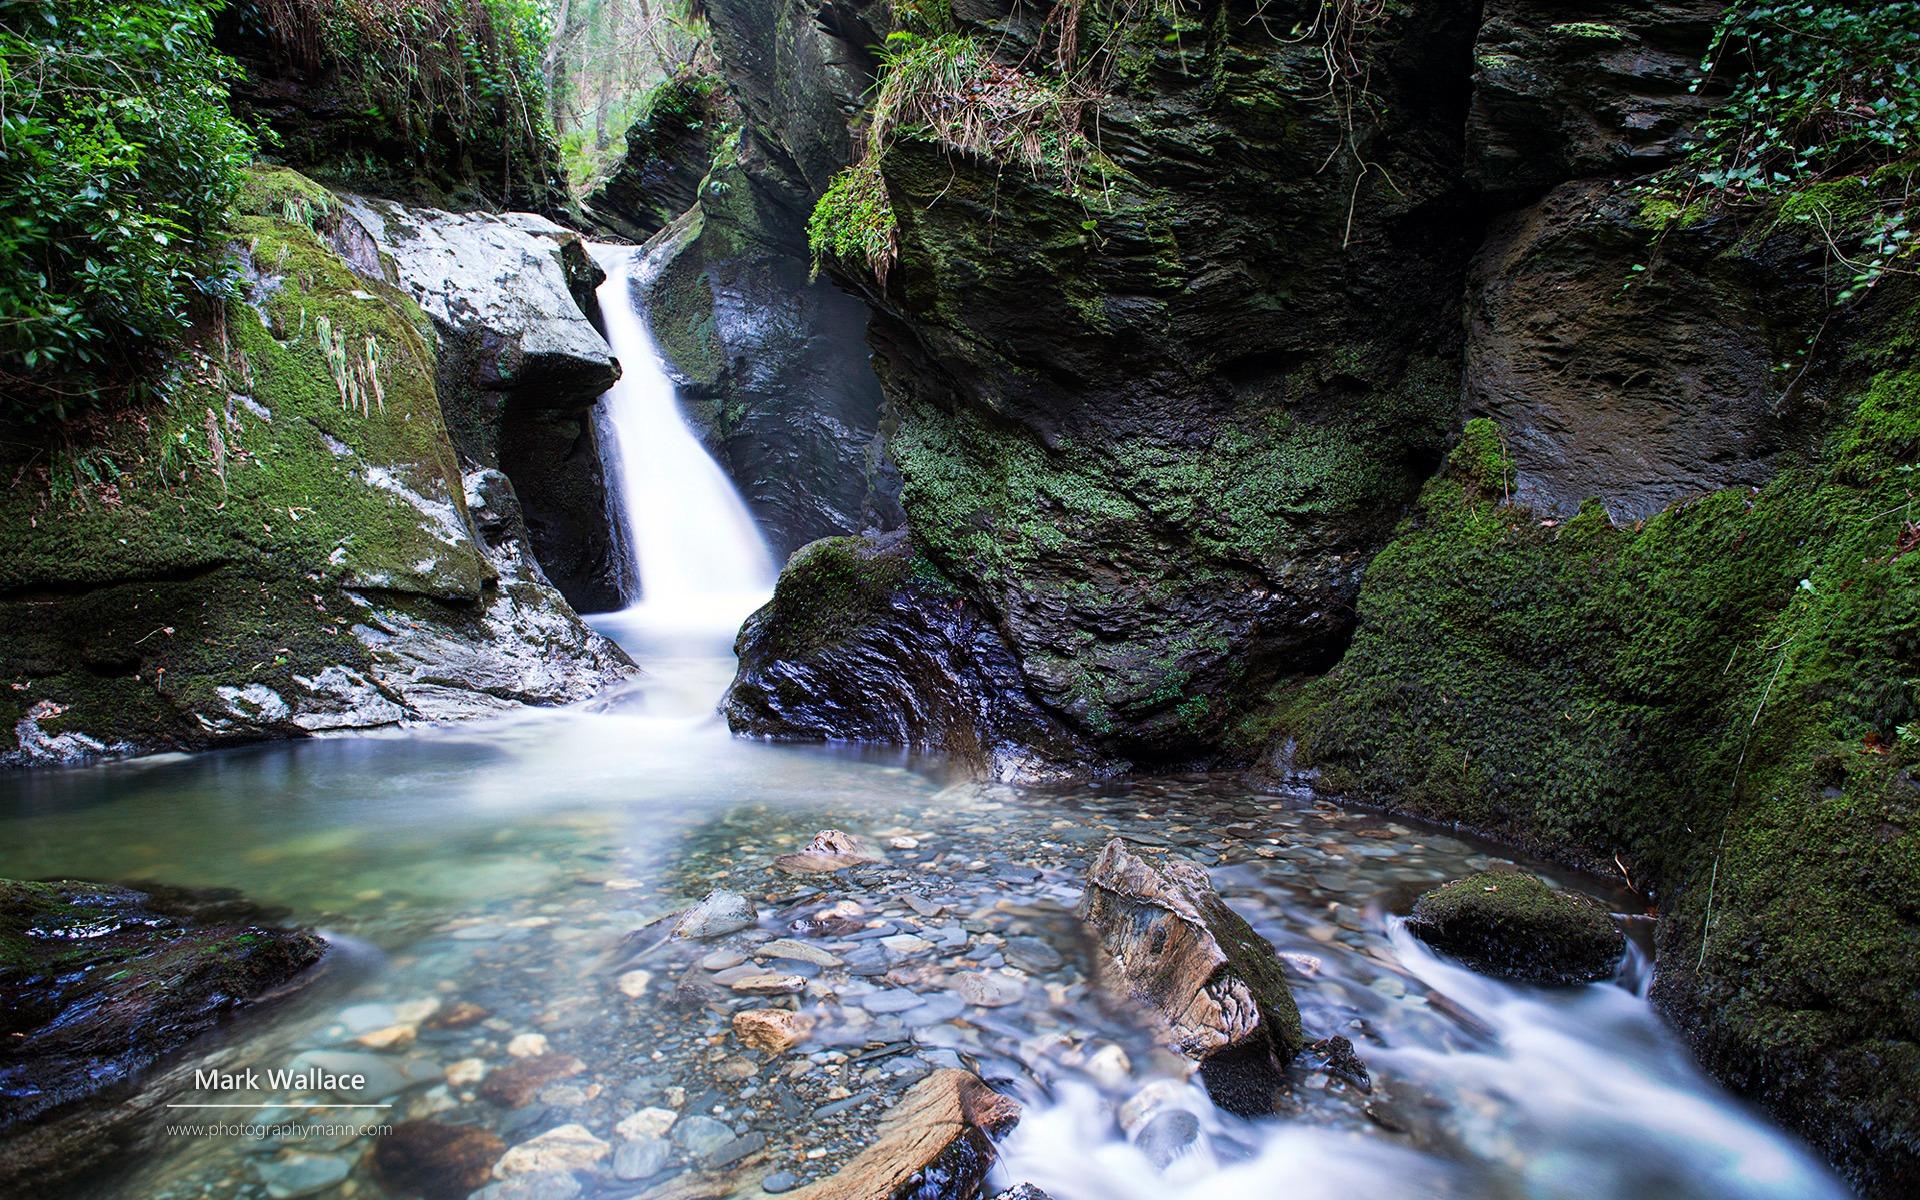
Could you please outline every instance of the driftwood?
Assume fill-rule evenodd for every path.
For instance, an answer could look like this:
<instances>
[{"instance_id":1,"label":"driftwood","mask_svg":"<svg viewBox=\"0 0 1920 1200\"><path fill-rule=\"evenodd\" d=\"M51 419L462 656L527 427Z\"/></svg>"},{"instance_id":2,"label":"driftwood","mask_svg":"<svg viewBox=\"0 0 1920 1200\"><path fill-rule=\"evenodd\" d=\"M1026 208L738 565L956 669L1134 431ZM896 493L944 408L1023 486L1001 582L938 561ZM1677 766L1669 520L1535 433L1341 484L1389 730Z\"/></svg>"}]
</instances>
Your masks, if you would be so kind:
<instances>
[{"instance_id":1,"label":"driftwood","mask_svg":"<svg viewBox=\"0 0 1920 1200\"><path fill-rule=\"evenodd\" d=\"M991 1089L969 1072L949 1069L935 1072L908 1091L884 1121L876 1141L834 1175L791 1193L791 1200L890 1200L904 1194L975 1195L993 1158L992 1138L1008 1130L1019 1118L1019 1105ZM917 1191L932 1185L937 1191Z\"/></svg>"}]
</instances>

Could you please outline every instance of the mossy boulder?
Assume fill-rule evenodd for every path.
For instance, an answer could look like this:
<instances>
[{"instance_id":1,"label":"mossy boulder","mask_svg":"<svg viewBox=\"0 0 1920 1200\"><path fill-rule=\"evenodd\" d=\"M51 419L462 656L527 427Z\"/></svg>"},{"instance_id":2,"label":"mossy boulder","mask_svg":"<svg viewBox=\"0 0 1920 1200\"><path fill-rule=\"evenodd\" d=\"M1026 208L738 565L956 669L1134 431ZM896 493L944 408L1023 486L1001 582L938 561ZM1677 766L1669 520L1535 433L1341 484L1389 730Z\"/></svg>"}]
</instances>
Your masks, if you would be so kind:
<instances>
[{"instance_id":1,"label":"mossy boulder","mask_svg":"<svg viewBox=\"0 0 1920 1200\"><path fill-rule=\"evenodd\" d=\"M15 734L0 763L35 764L498 712L519 704L580 699L632 670L622 653L582 625L507 528L481 529L468 499L469 475L449 439L438 392L435 332L424 311L399 287L354 273L343 205L291 171L258 171L230 218L240 292L182 357L160 401L54 448L9 439L7 470L17 484L0 497L0 616L11 632L0 652L0 721Z\"/></svg>"},{"instance_id":2,"label":"mossy boulder","mask_svg":"<svg viewBox=\"0 0 1920 1200\"><path fill-rule=\"evenodd\" d=\"M260 996L296 978L321 960L326 944L313 934L275 927L266 914L232 892L120 887L71 881L27 882L0 880L0 1038L0 1186L49 1186L116 1153L111 1131L135 1111L118 1103L146 1073L205 1031L229 1020Z\"/></svg>"},{"instance_id":3,"label":"mossy boulder","mask_svg":"<svg viewBox=\"0 0 1920 1200\"><path fill-rule=\"evenodd\" d=\"M1406 925L1425 943L1479 972L1530 983L1577 984L1605 979L1614 973L1625 950L1625 938L1604 907L1587 896L1551 888L1535 876L1518 872L1488 872L1453 881L1420 896Z\"/></svg>"},{"instance_id":4,"label":"mossy boulder","mask_svg":"<svg viewBox=\"0 0 1920 1200\"><path fill-rule=\"evenodd\" d=\"M946 753L1001 777L1033 777L1088 762L1088 749L1033 703L1003 642L994 629L901 533L824 539L798 551L783 570L771 601L748 619L735 646L741 665L722 706L734 732L779 740L845 740L875 742Z\"/></svg>"}]
</instances>

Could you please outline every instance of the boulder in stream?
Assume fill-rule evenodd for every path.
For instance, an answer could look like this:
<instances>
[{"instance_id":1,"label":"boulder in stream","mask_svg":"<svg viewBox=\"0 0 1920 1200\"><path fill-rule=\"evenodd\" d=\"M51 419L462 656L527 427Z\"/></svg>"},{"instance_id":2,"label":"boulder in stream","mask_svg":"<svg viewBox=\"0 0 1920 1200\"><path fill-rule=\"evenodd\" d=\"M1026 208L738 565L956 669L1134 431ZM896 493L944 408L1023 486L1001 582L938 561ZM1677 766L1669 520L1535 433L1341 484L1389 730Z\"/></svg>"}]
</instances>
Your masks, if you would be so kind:
<instances>
[{"instance_id":1,"label":"boulder in stream","mask_svg":"<svg viewBox=\"0 0 1920 1200\"><path fill-rule=\"evenodd\" d=\"M782 741L845 740L886 744L951 755L1002 779L1043 777L1090 759L1085 745L1035 702L998 629L916 549L904 530L886 534L822 539L798 550L783 569L771 601L746 620L736 644L740 667L722 705L732 732Z\"/></svg>"},{"instance_id":2,"label":"boulder in stream","mask_svg":"<svg viewBox=\"0 0 1920 1200\"><path fill-rule=\"evenodd\" d=\"M1078 913L1095 930L1111 971L1111 985L1148 1005L1165 1024L1170 1042L1201 1064L1202 1075L1217 1105L1245 1116L1272 1112L1283 1065L1304 1047L1301 1020L1275 949L1222 900L1199 865L1176 857L1148 859L1118 838L1109 841L1091 868Z\"/></svg>"},{"instance_id":3,"label":"boulder in stream","mask_svg":"<svg viewBox=\"0 0 1920 1200\"><path fill-rule=\"evenodd\" d=\"M36 882L0 881L0 1033L6 1049L0 1059L0 1193L31 1179L36 1190L88 1169L123 1149L117 1132L146 1109L113 1101L134 1093L136 1082L180 1048L321 960L327 945L314 934L260 924L266 915L231 892L122 887L72 881Z\"/></svg>"},{"instance_id":4,"label":"boulder in stream","mask_svg":"<svg viewBox=\"0 0 1920 1200\"><path fill-rule=\"evenodd\" d=\"M1482 973L1532 983L1572 985L1600 980L1612 976L1625 949L1624 937L1603 906L1588 897L1551 888L1535 876L1519 872L1488 872L1453 881L1420 896L1408 921L1409 930L1437 950Z\"/></svg>"}]
</instances>

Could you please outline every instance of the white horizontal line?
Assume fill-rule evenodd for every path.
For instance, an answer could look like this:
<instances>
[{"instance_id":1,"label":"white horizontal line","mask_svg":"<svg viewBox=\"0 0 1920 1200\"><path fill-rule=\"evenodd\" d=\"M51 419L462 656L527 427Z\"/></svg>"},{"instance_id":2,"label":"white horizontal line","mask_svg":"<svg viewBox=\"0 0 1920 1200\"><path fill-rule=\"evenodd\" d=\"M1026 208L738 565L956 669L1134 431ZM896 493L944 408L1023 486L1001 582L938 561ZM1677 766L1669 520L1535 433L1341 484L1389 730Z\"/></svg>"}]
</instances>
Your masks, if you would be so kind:
<instances>
[{"instance_id":1,"label":"white horizontal line","mask_svg":"<svg viewBox=\"0 0 1920 1200\"><path fill-rule=\"evenodd\" d=\"M358 1108L384 1109L394 1107L390 1104L310 1104L288 1103L263 1103L259 1104L166 1104L167 1108L263 1109L287 1108L291 1109Z\"/></svg>"}]
</instances>

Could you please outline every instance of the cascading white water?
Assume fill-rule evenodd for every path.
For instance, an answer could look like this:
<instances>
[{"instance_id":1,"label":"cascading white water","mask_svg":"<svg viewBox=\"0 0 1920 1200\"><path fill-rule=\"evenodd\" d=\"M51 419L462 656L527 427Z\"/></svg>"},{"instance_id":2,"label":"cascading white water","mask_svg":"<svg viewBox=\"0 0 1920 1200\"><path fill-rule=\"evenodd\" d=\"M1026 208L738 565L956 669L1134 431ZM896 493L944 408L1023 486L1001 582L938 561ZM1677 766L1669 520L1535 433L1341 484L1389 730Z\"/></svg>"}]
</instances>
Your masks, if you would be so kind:
<instances>
[{"instance_id":1,"label":"cascading white water","mask_svg":"<svg viewBox=\"0 0 1920 1200\"><path fill-rule=\"evenodd\" d=\"M604 620L610 632L626 641L656 644L671 652L718 639L729 642L742 620L769 596L775 573L771 556L740 495L682 417L672 381L662 363L636 294L654 268L645 253L631 246L592 246L593 256L608 275L597 293L610 345L622 368L622 377L600 398L602 452L613 496L612 506L627 555L629 608Z\"/></svg>"},{"instance_id":2,"label":"cascading white water","mask_svg":"<svg viewBox=\"0 0 1920 1200\"><path fill-rule=\"evenodd\" d=\"M1057 1200L1342 1200L1354 1196L1496 1200L1844 1200L1846 1189L1811 1154L1705 1079L1639 992L1611 983L1564 989L1525 987L1480 975L1440 958L1411 935L1400 918L1388 918L1388 947L1410 978L1472 1015L1484 1034L1474 1045L1441 1044L1414 1036L1412 1028L1375 1030L1385 1044L1364 1043L1364 1060L1387 1089L1446 1103L1424 1139L1450 1148L1399 1145L1342 1128L1276 1121L1248 1125L1217 1114L1196 1085L1164 1103L1196 1114L1204 1131L1191 1150L1161 1170L1116 1131L1113 1105L1088 1085L1069 1082L1051 1103L1032 1103L1006 1147L1000 1172L1005 1182L1031 1181Z\"/></svg>"}]
</instances>

